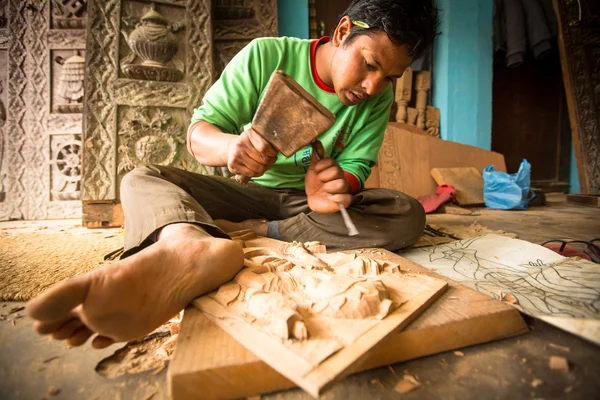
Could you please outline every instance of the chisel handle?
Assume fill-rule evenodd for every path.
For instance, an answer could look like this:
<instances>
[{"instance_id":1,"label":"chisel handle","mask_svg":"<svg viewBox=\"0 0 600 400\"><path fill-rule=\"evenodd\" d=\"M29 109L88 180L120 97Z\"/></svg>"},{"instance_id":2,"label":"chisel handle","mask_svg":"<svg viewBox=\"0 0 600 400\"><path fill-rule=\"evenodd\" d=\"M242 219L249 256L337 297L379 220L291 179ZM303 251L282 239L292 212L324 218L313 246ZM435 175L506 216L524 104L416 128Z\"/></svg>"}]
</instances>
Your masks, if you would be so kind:
<instances>
[{"instance_id":1,"label":"chisel handle","mask_svg":"<svg viewBox=\"0 0 600 400\"><path fill-rule=\"evenodd\" d=\"M237 174L235 175L235 179L239 184L244 185L246 185L250 180L251 178L247 176L239 174Z\"/></svg>"}]
</instances>

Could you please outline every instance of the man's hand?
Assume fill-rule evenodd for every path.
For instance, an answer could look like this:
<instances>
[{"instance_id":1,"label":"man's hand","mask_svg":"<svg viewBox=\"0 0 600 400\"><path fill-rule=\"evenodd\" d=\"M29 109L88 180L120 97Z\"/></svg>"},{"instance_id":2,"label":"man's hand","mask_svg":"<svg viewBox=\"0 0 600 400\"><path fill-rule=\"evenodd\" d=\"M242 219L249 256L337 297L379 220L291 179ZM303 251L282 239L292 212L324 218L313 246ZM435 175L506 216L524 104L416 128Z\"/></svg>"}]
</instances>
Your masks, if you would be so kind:
<instances>
[{"instance_id":1,"label":"man's hand","mask_svg":"<svg viewBox=\"0 0 600 400\"><path fill-rule=\"evenodd\" d=\"M277 151L265 140L257 133L252 128L248 128L231 143L228 149L228 155L227 168L233 173L243 175L250 177L257 177L263 175L277 159Z\"/></svg>"},{"instance_id":2,"label":"man's hand","mask_svg":"<svg viewBox=\"0 0 600 400\"><path fill-rule=\"evenodd\" d=\"M352 196L350 193L350 186L345 177L343 171L337 162L331 158L324 158L319 160L316 153L318 152L321 158L324 151L321 143L317 141L313 149L310 166L306 174L305 181L305 188L308 200L309 208L313 211L321 213L333 213L339 211L339 204L349 207L352 201Z\"/></svg>"}]
</instances>

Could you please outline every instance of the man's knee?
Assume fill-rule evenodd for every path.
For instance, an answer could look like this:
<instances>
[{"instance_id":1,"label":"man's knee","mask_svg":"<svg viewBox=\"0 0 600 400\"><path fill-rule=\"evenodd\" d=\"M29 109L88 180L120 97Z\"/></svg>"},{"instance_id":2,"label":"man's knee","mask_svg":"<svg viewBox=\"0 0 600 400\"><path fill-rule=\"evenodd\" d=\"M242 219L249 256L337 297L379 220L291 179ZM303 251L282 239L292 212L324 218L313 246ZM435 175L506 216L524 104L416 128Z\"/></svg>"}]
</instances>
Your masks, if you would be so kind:
<instances>
[{"instance_id":1,"label":"man's knee","mask_svg":"<svg viewBox=\"0 0 600 400\"><path fill-rule=\"evenodd\" d=\"M386 195L391 202L388 201L389 206L390 220L389 229L386 234L390 241L390 246L394 251L414 245L422 235L426 222L426 217L425 212L422 206L417 200L410 196L394 190L388 190Z\"/></svg>"},{"instance_id":2,"label":"man's knee","mask_svg":"<svg viewBox=\"0 0 600 400\"><path fill-rule=\"evenodd\" d=\"M137 186L138 186L145 180L149 177L155 177L160 174L150 166L142 166L135 168L123 176L121 180L120 187L121 193Z\"/></svg>"}]
</instances>

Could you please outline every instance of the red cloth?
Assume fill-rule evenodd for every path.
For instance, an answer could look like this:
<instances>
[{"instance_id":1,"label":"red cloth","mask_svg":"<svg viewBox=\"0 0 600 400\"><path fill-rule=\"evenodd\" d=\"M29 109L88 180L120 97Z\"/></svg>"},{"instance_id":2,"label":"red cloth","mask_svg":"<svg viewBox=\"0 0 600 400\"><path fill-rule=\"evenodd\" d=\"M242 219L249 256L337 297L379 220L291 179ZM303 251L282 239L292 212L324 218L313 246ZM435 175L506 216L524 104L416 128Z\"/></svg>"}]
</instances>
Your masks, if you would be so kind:
<instances>
[{"instance_id":1,"label":"red cloth","mask_svg":"<svg viewBox=\"0 0 600 400\"><path fill-rule=\"evenodd\" d=\"M433 213L442 205L449 202L454 201L456 195L456 191L453 186L449 185L440 185L436 190L435 194L417 197L416 199L421 203L424 208L426 213Z\"/></svg>"}]
</instances>

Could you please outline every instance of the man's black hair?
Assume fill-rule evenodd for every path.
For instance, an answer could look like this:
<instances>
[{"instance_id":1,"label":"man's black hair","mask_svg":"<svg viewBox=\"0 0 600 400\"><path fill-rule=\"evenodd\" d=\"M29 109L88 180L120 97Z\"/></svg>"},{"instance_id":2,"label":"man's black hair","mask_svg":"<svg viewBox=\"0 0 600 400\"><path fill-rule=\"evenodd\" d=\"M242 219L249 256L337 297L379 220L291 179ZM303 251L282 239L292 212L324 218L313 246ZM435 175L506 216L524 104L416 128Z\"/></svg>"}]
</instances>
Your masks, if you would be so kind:
<instances>
[{"instance_id":1,"label":"man's black hair","mask_svg":"<svg viewBox=\"0 0 600 400\"><path fill-rule=\"evenodd\" d=\"M369 28L364 28L354 25L345 42L347 46L358 36L364 34L368 35L380 31L385 32L392 43L397 46L406 45L409 50L409 54L415 58L420 57L432 44L439 28L438 10L434 3L435 0L353 0L345 11L338 19L338 23L346 14L353 21L361 21L367 24Z\"/></svg>"}]
</instances>

